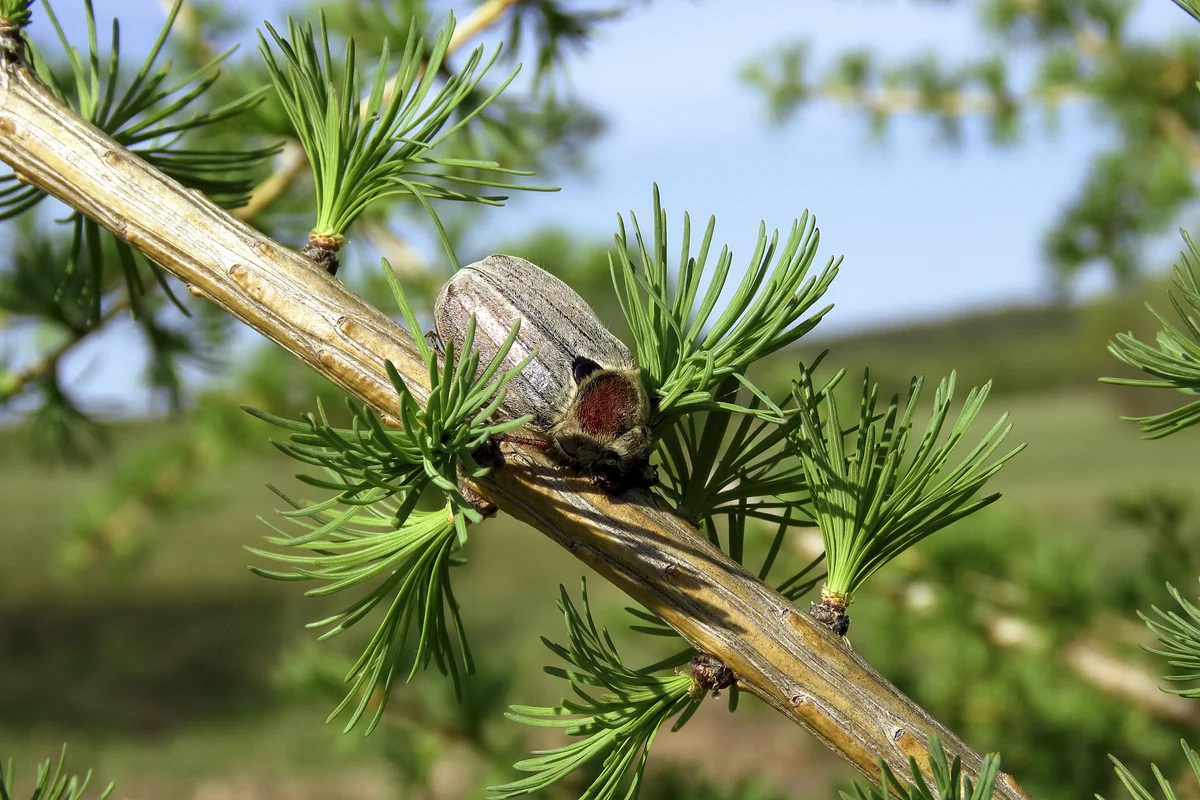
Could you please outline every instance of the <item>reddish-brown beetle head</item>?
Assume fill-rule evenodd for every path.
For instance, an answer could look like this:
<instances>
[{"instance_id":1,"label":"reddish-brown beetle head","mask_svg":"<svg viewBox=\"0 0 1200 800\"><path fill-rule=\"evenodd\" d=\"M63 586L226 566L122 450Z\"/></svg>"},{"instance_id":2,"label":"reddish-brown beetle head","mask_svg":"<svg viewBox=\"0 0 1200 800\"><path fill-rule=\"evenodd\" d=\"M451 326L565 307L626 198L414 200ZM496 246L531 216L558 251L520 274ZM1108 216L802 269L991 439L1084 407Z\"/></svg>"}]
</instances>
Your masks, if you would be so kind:
<instances>
[{"instance_id":1,"label":"reddish-brown beetle head","mask_svg":"<svg viewBox=\"0 0 1200 800\"><path fill-rule=\"evenodd\" d=\"M615 488L654 484L656 476L648 461L654 447L649 425L650 404L639 374L635 369L607 369L584 357L577 357L573 365L573 376L577 385L575 394L563 418L552 433L557 449L580 469L596 475L603 483Z\"/></svg>"},{"instance_id":2,"label":"reddish-brown beetle head","mask_svg":"<svg viewBox=\"0 0 1200 800\"><path fill-rule=\"evenodd\" d=\"M619 436L631 428L645 422L644 415L645 405L644 392L634 379L622 373L605 371L596 373L579 386L574 403L574 412L580 431L586 434L602 438Z\"/></svg>"}]
</instances>

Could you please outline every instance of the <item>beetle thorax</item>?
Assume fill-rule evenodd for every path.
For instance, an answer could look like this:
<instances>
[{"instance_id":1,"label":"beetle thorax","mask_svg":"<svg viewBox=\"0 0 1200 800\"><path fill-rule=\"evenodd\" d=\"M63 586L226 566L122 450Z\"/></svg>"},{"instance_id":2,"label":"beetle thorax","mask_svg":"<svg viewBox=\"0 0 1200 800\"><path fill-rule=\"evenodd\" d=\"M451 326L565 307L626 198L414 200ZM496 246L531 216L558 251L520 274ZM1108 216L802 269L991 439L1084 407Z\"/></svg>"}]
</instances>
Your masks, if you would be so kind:
<instances>
[{"instance_id":1,"label":"beetle thorax","mask_svg":"<svg viewBox=\"0 0 1200 800\"><path fill-rule=\"evenodd\" d=\"M652 443L649 427L649 401L636 370L606 369L587 361L582 369L574 395L562 418L550 433L556 448L571 461L586 469L602 466L619 472L631 464L643 462L651 455Z\"/></svg>"},{"instance_id":2,"label":"beetle thorax","mask_svg":"<svg viewBox=\"0 0 1200 800\"><path fill-rule=\"evenodd\" d=\"M600 371L589 377L578 389L574 403L575 421L582 433L602 438L615 437L641 422L645 412L644 393L631 376L616 371Z\"/></svg>"}]
</instances>

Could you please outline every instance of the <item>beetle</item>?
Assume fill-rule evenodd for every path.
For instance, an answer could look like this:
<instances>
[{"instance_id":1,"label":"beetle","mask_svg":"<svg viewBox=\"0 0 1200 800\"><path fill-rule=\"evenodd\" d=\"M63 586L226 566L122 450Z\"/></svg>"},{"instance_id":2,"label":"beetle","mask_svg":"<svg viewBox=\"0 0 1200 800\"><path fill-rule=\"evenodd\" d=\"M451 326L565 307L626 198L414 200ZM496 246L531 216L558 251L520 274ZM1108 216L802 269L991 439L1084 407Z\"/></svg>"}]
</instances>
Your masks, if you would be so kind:
<instances>
[{"instance_id":1,"label":"beetle","mask_svg":"<svg viewBox=\"0 0 1200 800\"><path fill-rule=\"evenodd\" d=\"M547 447L566 465L593 478L602 489L616 493L635 486L648 487L657 483L657 471L648 463L655 444L649 423L652 406L636 362L627 347L602 324L591 307L564 282L523 258L496 254L460 269L442 286L434 306L436 333L447 346L463 342L472 315L476 322L475 344L480 356L480 369L494 357L517 320L521 327L501 369L510 367L533 354L525 368L509 382L498 415L509 420L532 414L529 426L543 437L536 443Z\"/></svg>"}]
</instances>

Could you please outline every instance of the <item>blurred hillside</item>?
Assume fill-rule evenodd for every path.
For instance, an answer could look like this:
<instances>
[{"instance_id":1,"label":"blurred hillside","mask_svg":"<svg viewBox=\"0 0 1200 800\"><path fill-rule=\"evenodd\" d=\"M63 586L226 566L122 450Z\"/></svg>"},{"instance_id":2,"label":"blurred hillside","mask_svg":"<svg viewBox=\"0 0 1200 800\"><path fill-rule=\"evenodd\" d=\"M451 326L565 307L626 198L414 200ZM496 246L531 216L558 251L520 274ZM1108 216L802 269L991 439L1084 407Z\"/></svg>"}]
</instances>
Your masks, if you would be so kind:
<instances>
[{"instance_id":1,"label":"blurred hillside","mask_svg":"<svg viewBox=\"0 0 1200 800\"><path fill-rule=\"evenodd\" d=\"M1116 295L1105 295L1081 304L1018 305L968 312L954 317L824 338L819 328L806 341L800 359L810 358L827 347L831 360L855 376L869 366L873 379L895 392L906 388L912 375L923 374L931 378L955 372L966 385L977 385L990 380L996 397L1060 393L1068 390L1105 391L1118 401L1122 413L1143 413L1139 407L1174 403L1175 397L1158 397L1147 391L1126 391L1096 384L1099 377L1133 375L1105 350L1115 332L1130 332L1151 341L1158 327L1146 304L1161 312L1170 312L1168 279L1146 279L1134 290Z\"/></svg>"}]
</instances>

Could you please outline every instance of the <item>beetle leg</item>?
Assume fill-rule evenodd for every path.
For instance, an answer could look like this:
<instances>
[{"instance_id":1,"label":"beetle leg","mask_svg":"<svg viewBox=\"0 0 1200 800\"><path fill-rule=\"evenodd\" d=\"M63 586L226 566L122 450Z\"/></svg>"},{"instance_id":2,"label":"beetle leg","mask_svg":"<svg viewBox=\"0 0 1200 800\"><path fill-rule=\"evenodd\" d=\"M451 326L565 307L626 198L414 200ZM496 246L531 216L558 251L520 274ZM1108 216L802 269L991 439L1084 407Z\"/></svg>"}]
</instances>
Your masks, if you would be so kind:
<instances>
[{"instance_id":1,"label":"beetle leg","mask_svg":"<svg viewBox=\"0 0 1200 800\"><path fill-rule=\"evenodd\" d=\"M546 449L550 447L550 443L544 440L510 435L506 434L495 437L497 439L504 442L535 447L541 449Z\"/></svg>"},{"instance_id":2,"label":"beetle leg","mask_svg":"<svg viewBox=\"0 0 1200 800\"><path fill-rule=\"evenodd\" d=\"M445 346L444 342L436 331L430 331L424 334L427 342L435 351L439 355L444 357L446 352Z\"/></svg>"}]
</instances>

